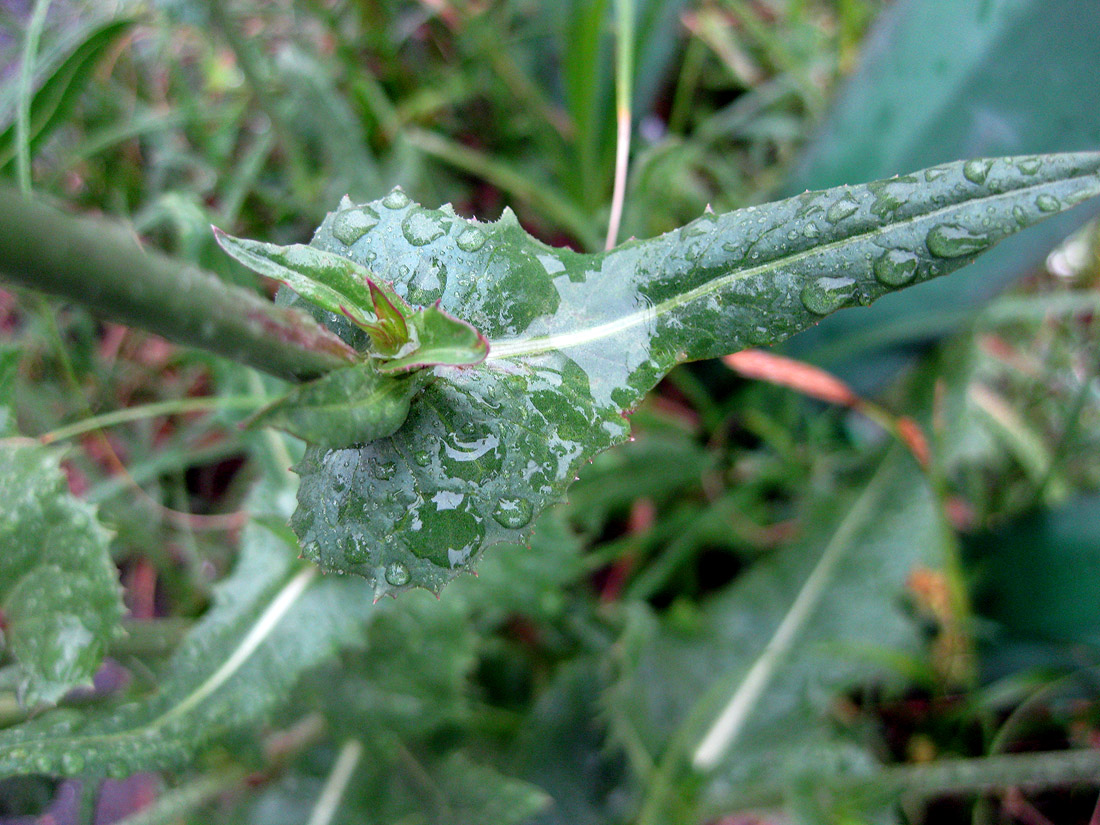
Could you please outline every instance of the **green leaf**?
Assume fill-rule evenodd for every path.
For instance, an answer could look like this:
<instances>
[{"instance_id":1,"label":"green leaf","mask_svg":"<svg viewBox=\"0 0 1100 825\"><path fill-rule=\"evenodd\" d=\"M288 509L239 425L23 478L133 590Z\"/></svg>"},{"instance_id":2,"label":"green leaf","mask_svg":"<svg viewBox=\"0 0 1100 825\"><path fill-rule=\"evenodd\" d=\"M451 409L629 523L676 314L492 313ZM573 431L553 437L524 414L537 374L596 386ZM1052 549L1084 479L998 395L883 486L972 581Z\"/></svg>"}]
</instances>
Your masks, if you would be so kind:
<instances>
[{"instance_id":1,"label":"green leaf","mask_svg":"<svg viewBox=\"0 0 1100 825\"><path fill-rule=\"evenodd\" d=\"M943 3L936 0L906 0L889 5L876 23L860 63L784 189L788 193L887 176L965 156L1089 150L1100 144L1100 74L1094 71L1096 42L1100 36L1100 6L1091 0L984 0L980 3ZM1002 245L969 269L965 277L942 281L927 289L890 298L866 313L842 313L790 343L789 352L822 365L863 386L879 386L896 371L901 357L913 346L955 328L1000 288L1039 265L1051 249L1100 206L1094 205L1069 216L1057 218Z\"/></svg>"},{"instance_id":2,"label":"green leaf","mask_svg":"<svg viewBox=\"0 0 1100 825\"><path fill-rule=\"evenodd\" d=\"M302 672L329 660L340 647L356 644L373 613L373 589L360 579L317 576L317 568L294 559L294 540L284 526L269 529L254 521L244 531L240 558L233 575L217 587L214 606L184 639L154 693L113 710L75 717L69 710L46 714L0 733L0 777L26 773L123 776L133 772L182 766L215 739L251 725L283 703ZM263 511L286 501L285 488L268 485L257 490L253 509Z\"/></svg>"},{"instance_id":3,"label":"green leaf","mask_svg":"<svg viewBox=\"0 0 1100 825\"><path fill-rule=\"evenodd\" d=\"M22 699L29 707L55 703L75 685L89 685L112 637L116 634L123 609L115 568L108 553L110 534L97 520L94 508L72 497L59 465L61 453L21 439L0 440L0 580L0 611L3 617L2 645L18 664Z\"/></svg>"},{"instance_id":4,"label":"green leaf","mask_svg":"<svg viewBox=\"0 0 1100 825\"><path fill-rule=\"evenodd\" d=\"M404 343L410 340L410 336L405 317L388 297L378 286L371 282L369 286L374 309L378 322L365 327L379 351L387 355L396 355Z\"/></svg>"},{"instance_id":5,"label":"green leaf","mask_svg":"<svg viewBox=\"0 0 1100 825\"><path fill-rule=\"evenodd\" d=\"M54 68L33 96L30 103L29 145L32 152L67 118L93 74L98 62L134 24L134 20L116 19L99 24L86 33L73 47L71 52ZM13 122L0 135L0 169L12 161L15 155L15 127Z\"/></svg>"},{"instance_id":6,"label":"green leaf","mask_svg":"<svg viewBox=\"0 0 1100 825\"><path fill-rule=\"evenodd\" d=\"M374 293L378 292L386 296L391 305L405 305L398 296L382 285L368 268L352 260L301 244L282 246L232 237L213 226L217 242L228 254L247 267L288 287L311 302L334 313L343 313L360 326L368 327L378 320L365 313L375 305Z\"/></svg>"},{"instance_id":7,"label":"green leaf","mask_svg":"<svg viewBox=\"0 0 1100 825\"><path fill-rule=\"evenodd\" d=\"M320 378L292 389L289 393L256 413L250 420L250 424L276 427L314 444L327 448L342 448L366 443L392 435L404 422L408 414L411 399L421 390L430 376L419 372L407 377L397 378L380 374L370 362L332 371Z\"/></svg>"},{"instance_id":8,"label":"green leaf","mask_svg":"<svg viewBox=\"0 0 1100 825\"><path fill-rule=\"evenodd\" d=\"M623 656L622 676L611 697L619 737L646 749L651 758L678 768L687 757L722 784L724 798L735 800L739 793L753 795L815 773L821 779L837 766L828 759L861 760L850 736L839 736L827 716L837 695L851 686L890 675L885 663L920 649L919 632L901 607L909 574L917 567L941 567L945 560L945 540L935 499L912 459L895 448L855 501L817 500L804 515L809 534L758 562L693 615L677 610Z\"/></svg>"},{"instance_id":9,"label":"green leaf","mask_svg":"<svg viewBox=\"0 0 1100 825\"><path fill-rule=\"evenodd\" d=\"M1059 509L1039 511L1017 519L991 532L971 537L968 546L978 570L978 592L983 614L994 620L1012 636L1038 641L1095 646L1100 645L1100 494L1078 496Z\"/></svg>"},{"instance_id":10,"label":"green leaf","mask_svg":"<svg viewBox=\"0 0 1100 825\"><path fill-rule=\"evenodd\" d=\"M437 306L432 305L414 313L408 319L414 331L413 338L418 345L410 354L382 362L378 367L383 373L397 373L429 366L470 366L483 362L489 351L488 341L477 329L465 322L451 316Z\"/></svg>"},{"instance_id":11,"label":"green leaf","mask_svg":"<svg viewBox=\"0 0 1100 825\"><path fill-rule=\"evenodd\" d=\"M19 347L8 344L0 344L0 438L17 434L16 429L15 413L11 406L14 399L14 390L18 364L21 354Z\"/></svg>"},{"instance_id":12,"label":"green leaf","mask_svg":"<svg viewBox=\"0 0 1100 825\"><path fill-rule=\"evenodd\" d=\"M725 215L707 214L676 232L590 256L547 246L526 235L510 211L492 225L462 219L450 208L424 210L399 190L361 209L379 217L376 224L349 243L334 232L343 210L326 218L312 244L325 252L361 261L393 281L393 289L412 305L435 303L489 337L489 357L476 367L434 367L435 380L413 404L405 425L392 436L354 450L309 449L297 469L303 478L293 523L306 555L324 567L374 577L392 564L409 571L388 586L438 589L477 559L486 544L523 540L533 516L557 500L589 458L628 437L624 415L672 366L683 361L707 358L784 339L839 308L869 303L892 290L923 282L961 267L998 240L1100 191L1100 154L957 162L900 178L818 192ZM316 313L358 347L366 340L318 309Z\"/></svg>"}]
</instances>

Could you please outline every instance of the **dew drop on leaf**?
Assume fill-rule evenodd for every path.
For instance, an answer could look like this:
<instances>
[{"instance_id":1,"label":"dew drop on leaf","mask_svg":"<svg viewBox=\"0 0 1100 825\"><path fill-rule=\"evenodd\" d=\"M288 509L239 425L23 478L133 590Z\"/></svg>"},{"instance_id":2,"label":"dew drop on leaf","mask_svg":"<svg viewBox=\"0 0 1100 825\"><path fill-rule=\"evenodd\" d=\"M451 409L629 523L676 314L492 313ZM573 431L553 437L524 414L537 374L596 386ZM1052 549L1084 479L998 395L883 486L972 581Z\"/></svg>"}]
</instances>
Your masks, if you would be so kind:
<instances>
[{"instance_id":1,"label":"dew drop on leaf","mask_svg":"<svg viewBox=\"0 0 1100 825\"><path fill-rule=\"evenodd\" d=\"M403 564L399 562L392 562L386 567L385 576L387 583L395 587L402 586L408 583L410 579L410 573L407 567Z\"/></svg>"},{"instance_id":2,"label":"dew drop on leaf","mask_svg":"<svg viewBox=\"0 0 1100 825\"><path fill-rule=\"evenodd\" d=\"M854 279L843 277L823 277L817 279L804 287L801 293L801 300L806 309L815 314L826 315L846 305L853 297L855 283Z\"/></svg>"},{"instance_id":3,"label":"dew drop on leaf","mask_svg":"<svg viewBox=\"0 0 1100 825\"><path fill-rule=\"evenodd\" d=\"M367 207L351 209L337 213L332 225L332 235L349 247L356 242L379 222L379 215Z\"/></svg>"},{"instance_id":4,"label":"dew drop on leaf","mask_svg":"<svg viewBox=\"0 0 1100 825\"><path fill-rule=\"evenodd\" d=\"M520 529L530 523L533 515L533 508L530 502L521 498L501 498L492 514L494 520L502 526L511 529Z\"/></svg>"},{"instance_id":5,"label":"dew drop on leaf","mask_svg":"<svg viewBox=\"0 0 1100 825\"><path fill-rule=\"evenodd\" d=\"M464 251L468 252L472 252L476 251L482 247L486 240L486 236L484 232L475 227L469 227L459 234L456 240L458 247Z\"/></svg>"},{"instance_id":6,"label":"dew drop on leaf","mask_svg":"<svg viewBox=\"0 0 1100 825\"><path fill-rule=\"evenodd\" d=\"M61 758L61 766L64 773L71 775L80 773L84 767L84 758L79 754L71 751L64 754Z\"/></svg>"},{"instance_id":7,"label":"dew drop on leaf","mask_svg":"<svg viewBox=\"0 0 1100 825\"><path fill-rule=\"evenodd\" d=\"M984 183L992 166L992 161L987 159L979 159L966 162L963 167L963 174L966 179L975 184L980 184Z\"/></svg>"},{"instance_id":8,"label":"dew drop on leaf","mask_svg":"<svg viewBox=\"0 0 1100 825\"><path fill-rule=\"evenodd\" d=\"M856 201L846 199L838 201L828 208L826 215L826 220L831 223L836 223L850 216L857 211L858 207Z\"/></svg>"},{"instance_id":9,"label":"dew drop on leaf","mask_svg":"<svg viewBox=\"0 0 1100 825\"><path fill-rule=\"evenodd\" d=\"M902 250L889 250L876 260L873 267L875 278L886 286L894 287L901 286L912 280L917 270L918 258L915 254Z\"/></svg>"},{"instance_id":10,"label":"dew drop on leaf","mask_svg":"<svg viewBox=\"0 0 1100 825\"><path fill-rule=\"evenodd\" d=\"M345 561L350 564L360 564L369 560L370 552L366 541L357 536L350 536L345 540L344 549L344 553Z\"/></svg>"},{"instance_id":11,"label":"dew drop on leaf","mask_svg":"<svg viewBox=\"0 0 1100 825\"><path fill-rule=\"evenodd\" d=\"M402 223L402 233L407 241L414 246L424 246L442 236L445 231L437 219L433 218L423 211L414 211L409 214Z\"/></svg>"},{"instance_id":12,"label":"dew drop on leaf","mask_svg":"<svg viewBox=\"0 0 1100 825\"><path fill-rule=\"evenodd\" d=\"M382 199L382 205L390 209L401 209L409 205L410 200L407 194L399 188L395 188Z\"/></svg>"},{"instance_id":13,"label":"dew drop on leaf","mask_svg":"<svg viewBox=\"0 0 1100 825\"><path fill-rule=\"evenodd\" d=\"M985 235L975 234L965 227L955 224L942 224L934 227L929 231L926 241L929 250L932 254L942 258L954 258L978 253L989 245L989 240Z\"/></svg>"},{"instance_id":14,"label":"dew drop on leaf","mask_svg":"<svg viewBox=\"0 0 1100 825\"><path fill-rule=\"evenodd\" d=\"M417 465L423 467L430 465L432 460L431 455L427 450L419 450L414 455L414 460Z\"/></svg>"},{"instance_id":15,"label":"dew drop on leaf","mask_svg":"<svg viewBox=\"0 0 1100 825\"><path fill-rule=\"evenodd\" d=\"M1040 211L1048 213L1057 212L1061 207L1059 200L1054 196L1047 194L1042 194L1037 197L1036 204Z\"/></svg>"}]
</instances>

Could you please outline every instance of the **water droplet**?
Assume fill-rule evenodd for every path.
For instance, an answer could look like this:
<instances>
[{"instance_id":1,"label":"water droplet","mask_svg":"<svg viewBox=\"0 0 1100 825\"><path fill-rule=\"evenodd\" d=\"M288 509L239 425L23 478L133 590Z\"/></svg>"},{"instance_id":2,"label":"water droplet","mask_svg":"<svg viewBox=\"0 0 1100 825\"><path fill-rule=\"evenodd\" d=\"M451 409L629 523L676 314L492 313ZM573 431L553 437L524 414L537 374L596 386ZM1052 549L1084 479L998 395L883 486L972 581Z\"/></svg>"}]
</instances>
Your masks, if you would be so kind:
<instances>
[{"instance_id":1,"label":"water droplet","mask_svg":"<svg viewBox=\"0 0 1100 825\"><path fill-rule=\"evenodd\" d=\"M1048 194L1041 194L1036 199L1036 205L1040 211L1049 213L1059 211L1061 204L1057 198Z\"/></svg>"},{"instance_id":2,"label":"water droplet","mask_svg":"<svg viewBox=\"0 0 1100 825\"><path fill-rule=\"evenodd\" d=\"M419 450L414 455L414 460L416 464L422 467L426 467L430 464L432 459L430 453L425 450Z\"/></svg>"},{"instance_id":3,"label":"water droplet","mask_svg":"<svg viewBox=\"0 0 1100 825\"><path fill-rule=\"evenodd\" d=\"M935 167L926 170L924 174L926 182L934 182L943 176L947 170L941 167Z\"/></svg>"},{"instance_id":4,"label":"water droplet","mask_svg":"<svg viewBox=\"0 0 1100 825\"><path fill-rule=\"evenodd\" d=\"M388 584L395 586L401 586L407 584L410 579L410 573L406 565L399 562L392 562L386 567L385 574L385 578Z\"/></svg>"},{"instance_id":5,"label":"water droplet","mask_svg":"<svg viewBox=\"0 0 1100 825\"><path fill-rule=\"evenodd\" d=\"M804 287L801 293L801 300L806 309L815 314L826 315L842 307L851 301L854 291L855 281L850 278L821 277L817 279Z\"/></svg>"},{"instance_id":6,"label":"water droplet","mask_svg":"<svg viewBox=\"0 0 1100 825\"><path fill-rule=\"evenodd\" d=\"M1028 224L1028 221L1026 213L1019 205L1013 207L1012 214L1018 225L1025 228Z\"/></svg>"},{"instance_id":7,"label":"water droplet","mask_svg":"<svg viewBox=\"0 0 1100 825\"><path fill-rule=\"evenodd\" d=\"M414 246L423 246L437 239L444 234L444 228L440 225L439 221L424 211L414 211L407 216L402 224L402 232L407 241Z\"/></svg>"},{"instance_id":8,"label":"water droplet","mask_svg":"<svg viewBox=\"0 0 1100 825\"><path fill-rule=\"evenodd\" d=\"M502 526L511 529L519 529L530 523L533 515L533 508L531 503L525 499L519 498L501 498L492 514L494 520Z\"/></svg>"},{"instance_id":9,"label":"water droplet","mask_svg":"<svg viewBox=\"0 0 1100 825\"><path fill-rule=\"evenodd\" d=\"M1023 173L1029 175L1034 175L1041 169L1041 161L1037 158L1026 158L1021 160L1017 164L1017 168Z\"/></svg>"},{"instance_id":10,"label":"water droplet","mask_svg":"<svg viewBox=\"0 0 1100 825\"><path fill-rule=\"evenodd\" d=\"M702 236L710 234L715 229L715 220L704 216L684 226L681 232L681 238L689 238Z\"/></svg>"},{"instance_id":11,"label":"water droplet","mask_svg":"<svg viewBox=\"0 0 1100 825\"><path fill-rule=\"evenodd\" d=\"M484 244L486 240L486 235L482 230L471 226L466 229L457 237L456 242L460 249L467 252L473 252L481 248Z\"/></svg>"},{"instance_id":12,"label":"water droplet","mask_svg":"<svg viewBox=\"0 0 1100 825\"><path fill-rule=\"evenodd\" d=\"M391 462L376 463L372 467L372 475L381 480L388 480L393 478L396 472L396 465Z\"/></svg>"},{"instance_id":13,"label":"water droplet","mask_svg":"<svg viewBox=\"0 0 1100 825\"><path fill-rule=\"evenodd\" d=\"M917 271L918 257L913 253L902 250L889 250L877 259L874 264L873 270L875 278L886 286L897 287L905 284L912 280Z\"/></svg>"},{"instance_id":14,"label":"water droplet","mask_svg":"<svg viewBox=\"0 0 1100 825\"><path fill-rule=\"evenodd\" d=\"M942 224L934 227L927 235L926 242L929 250L932 254L942 258L953 258L976 254L989 245L989 240L985 235L975 234L965 227L955 224Z\"/></svg>"},{"instance_id":15,"label":"water droplet","mask_svg":"<svg viewBox=\"0 0 1100 825\"><path fill-rule=\"evenodd\" d=\"M802 233L805 238L814 238L819 236L819 230L815 223L810 222L804 227Z\"/></svg>"},{"instance_id":16,"label":"water droplet","mask_svg":"<svg viewBox=\"0 0 1100 825\"><path fill-rule=\"evenodd\" d=\"M346 562L350 564L359 564L368 561L370 557L370 549L366 541L361 536L350 536L345 539L344 546L344 557Z\"/></svg>"},{"instance_id":17,"label":"water droplet","mask_svg":"<svg viewBox=\"0 0 1100 825\"><path fill-rule=\"evenodd\" d=\"M315 542L306 542L301 546L303 558L319 564L321 557L320 546Z\"/></svg>"},{"instance_id":18,"label":"water droplet","mask_svg":"<svg viewBox=\"0 0 1100 825\"><path fill-rule=\"evenodd\" d=\"M401 209L407 206L411 202L407 194L397 186L382 200L382 204L389 209Z\"/></svg>"},{"instance_id":19,"label":"water droplet","mask_svg":"<svg viewBox=\"0 0 1100 825\"><path fill-rule=\"evenodd\" d=\"M78 753L69 751L65 753L61 758L61 765L63 772L69 775L74 775L79 773L83 770L85 762L83 756Z\"/></svg>"},{"instance_id":20,"label":"water droplet","mask_svg":"<svg viewBox=\"0 0 1100 825\"><path fill-rule=\"evenodd\" d=\"M968 160L964 165L963 170L963 174L965 178L973 183L978 184L984 183L987 178L992 166L992 161L987 159Z\"/></svg>"},{"instance_id":21,"label":"water droplet","mask_svg":"<svg viewBox=\"0 0 1100 825\"><path fill-rule=\"evenodd\" d=\"M33 761L34 767L37 772L45 774L51 773L53 768L53 763L46 755L38 755Z\"/></svg>"},{"instance_id":22,"label":"water droplet","mask_svg":"<svg viewBox=\"0 0 1100 825\"><path fill-rule=\"evenodd\" d=\"M332 223L332 235L349 247L356 242L379 222L379 215L370 209L364 208L346 210L338 213Z\"/></svg>"},{"instance_id":23,"label":"water droplet","mask_svg":"<svg viewBox=\"0 0 1100 825\"><path fill-rule=\"evenodd\" d=\"M854 214L858 209L858 204L853 200L845 200L838 201L830 206L826 213L826 220L831 223L836 223Z\"/></svg>"}]
</instances>

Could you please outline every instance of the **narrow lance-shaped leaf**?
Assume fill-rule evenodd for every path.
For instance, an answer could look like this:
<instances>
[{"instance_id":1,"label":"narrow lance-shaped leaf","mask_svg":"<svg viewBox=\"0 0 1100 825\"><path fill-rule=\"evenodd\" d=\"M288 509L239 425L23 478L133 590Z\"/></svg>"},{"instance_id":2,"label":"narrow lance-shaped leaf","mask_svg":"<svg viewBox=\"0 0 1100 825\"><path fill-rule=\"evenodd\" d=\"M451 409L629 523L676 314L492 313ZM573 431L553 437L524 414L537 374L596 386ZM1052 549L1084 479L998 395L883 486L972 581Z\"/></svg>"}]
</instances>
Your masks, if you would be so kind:
<instances>
[{"instance_id":1,"label":"narrow lance-shaped leaf","mask_svg":"<svg viewBox=\"0 0 1100 825\"><path fill-rule=\"evenodd\" d=\"M375 304L373 293L378 292L386 296L391 307L403 303L398 296L378 282L368 268L354 261L301 244L282 246L233 237L213 227L218 244L230 255L244 265L265 276L282 283L309 301L334 313L344 313L361 326L371 325L377 320L366 314Z\"/></svg>"},{"instance_id":2,"label":"narrow lance-shaped leaf","mask_svg":"<svg viewBox=\"0 0 1100 825\"><path fill-rule=\"evenodd\" d=\"M861 186L836 188L723 215L707 214L677 231L592 256L549 247L528 236L509 211L494 225L461 219L451 208L424 210L398 189L377 203L343 207L327 217L312 241L316 248L370 265L411 305L433 304L469 323L489 339L489 356L478 367L434 368L437 379L412 406L408 421L393 436L353 450L309 449L298 469L303 478L293 522L306 554L324 567L375 576L375 571L397 562L411 572L405 584L437 590L473 561L487 544L523 538L534 515L559 498L590 456L626 438L629 427L622 416L675 364L783 340L832 312L953 271L1004 237L1100 192L1100 154L1076 154L959 162ZM340 319L315 311L356 346L366 343ZM346 233L340 227L368 225L364 232Z\"/></svg>"},{"instance_id":3,"label":"narrow lance-shaped leaf","mask_svg":"<svg viewBox=\"0 0 1100 825\"><path fill-rule=\"evenodd\" d=\"M248 423L276 427L319 446L335 448L363 444L392 435L407 418L411 399L421 390L430 376L422 371L402 379L380 374L371 363L363 363L331 372L312 382L298 386L285 396L255 413Z\"/></svg>"},{"instance_id":4,"label":"narrow lance-shaped leaf","mask_svg":"<svg viewBox=\"0 0 1100 825\"><path fill-rule=\"evenodd\" d=\"M54 704L75 685L90 684L123 613L120 589L108 549L110 534L98 521L93 508L72 496L59 465L61 453L25 439L0 439L0 612L3 622L0 650L7 650L17 663L22 697L26 705Z\"/></svg>"}]
</instances>

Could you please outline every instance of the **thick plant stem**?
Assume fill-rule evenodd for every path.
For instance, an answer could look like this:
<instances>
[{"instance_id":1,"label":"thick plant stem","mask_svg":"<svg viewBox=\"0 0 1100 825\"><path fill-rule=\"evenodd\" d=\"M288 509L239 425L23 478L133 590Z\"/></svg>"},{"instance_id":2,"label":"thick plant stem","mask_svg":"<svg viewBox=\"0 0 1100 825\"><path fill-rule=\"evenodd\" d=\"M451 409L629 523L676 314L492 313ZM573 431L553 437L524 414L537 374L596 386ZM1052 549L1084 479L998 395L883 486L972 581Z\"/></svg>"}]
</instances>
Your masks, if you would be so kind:
<instances>
[{"instance_id":1,"label":"thick plant stem","mask_svg":"<svg viewBox=\"0 0 1100 825\"><path fill-rule=\"evenodd\" d=\"M333 334L302 313L277 306L254 293L225 284L212 275L157 253L143 251L117 228L105 222L69 216L8 189L0 188L0 276L18 285L70 300L109 320L151 331L179 344L202 348L288 380L305 380L353 362L355 353Z\"/></svg>"}]
</instances>

